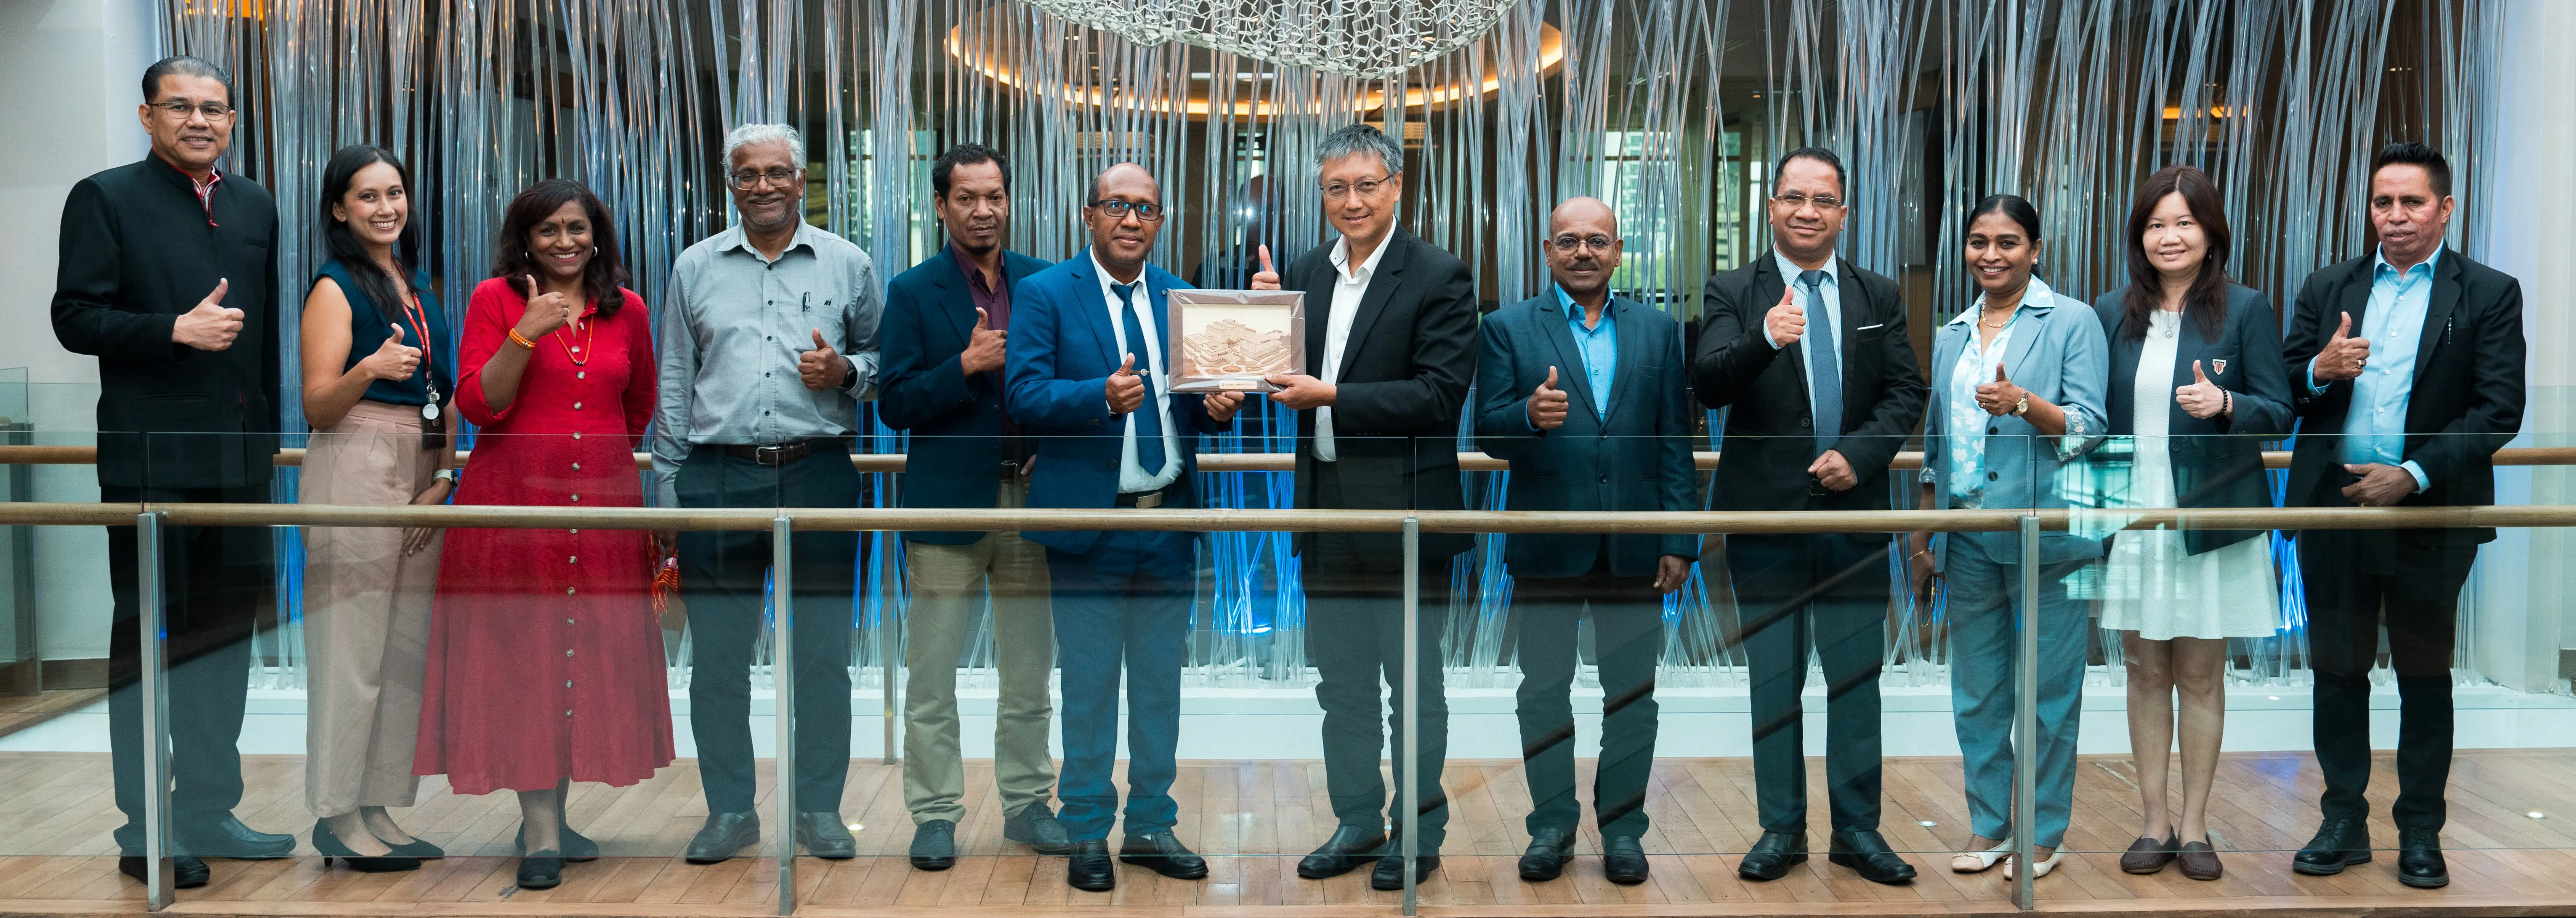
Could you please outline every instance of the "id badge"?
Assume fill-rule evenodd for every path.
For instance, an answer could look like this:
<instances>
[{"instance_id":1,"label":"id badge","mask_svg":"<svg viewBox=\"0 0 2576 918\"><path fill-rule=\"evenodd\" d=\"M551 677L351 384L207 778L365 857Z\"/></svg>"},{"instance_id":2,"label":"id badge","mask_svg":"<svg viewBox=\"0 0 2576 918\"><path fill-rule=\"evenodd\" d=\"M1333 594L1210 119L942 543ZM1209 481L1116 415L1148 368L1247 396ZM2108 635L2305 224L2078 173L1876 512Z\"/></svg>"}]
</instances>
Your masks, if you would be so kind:
<instances>
[{"instance_id":1,"label":"id badge","mask_svg":"<svg viewBox=\"0 0 2576 918\"><path fill-rule=\"evenodd\" d=\"M440 450L447 446L447 439L445 413L441 404L441 394L432 386L428 392L428 399L420 408L423 436L422 447L426 450Z\"/></svg>"}]
</instances>

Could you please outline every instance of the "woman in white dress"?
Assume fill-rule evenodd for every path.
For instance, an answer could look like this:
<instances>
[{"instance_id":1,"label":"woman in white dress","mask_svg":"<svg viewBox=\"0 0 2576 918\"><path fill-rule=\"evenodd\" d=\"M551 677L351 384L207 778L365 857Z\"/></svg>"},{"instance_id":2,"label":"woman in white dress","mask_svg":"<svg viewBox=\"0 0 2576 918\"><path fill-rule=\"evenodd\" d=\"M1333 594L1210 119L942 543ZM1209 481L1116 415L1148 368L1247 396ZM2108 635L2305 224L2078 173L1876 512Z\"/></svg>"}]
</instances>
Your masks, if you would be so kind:
<instances>
[{"instance_id":1,"label":"woman in white dress","mask_svg":"<svg viewBox=\"0 0 2576 918\"><path fill-rule=\"evenodd\" d=\"M2194 167L2173 165L2146 179L2127 218L2131 285L2099 296L2096 307L2112 350L2107 409L2110 436L2134 438L2135 462L2126 506L2143 508L2272 506L2259 440L2288 435L2290 395L2275 313L2263 294L2230 281L2226 269L2231 240L2219 193L2209 177ZM2119 532L2107 550L2101 627L2119 632L2127 667L2127 710L2144 826L2120 862L2127 873L2153 874L2174 861L2193 879L2217 879L2222 867L2206 835L2205 817L2223 730L2227 638L2271 636L2279 624L2279 592L2267 531L2157 529ZM2168 808L2168 762L2179 725L2183 803L2178 821Z\"/></svg>"}]
</instances>

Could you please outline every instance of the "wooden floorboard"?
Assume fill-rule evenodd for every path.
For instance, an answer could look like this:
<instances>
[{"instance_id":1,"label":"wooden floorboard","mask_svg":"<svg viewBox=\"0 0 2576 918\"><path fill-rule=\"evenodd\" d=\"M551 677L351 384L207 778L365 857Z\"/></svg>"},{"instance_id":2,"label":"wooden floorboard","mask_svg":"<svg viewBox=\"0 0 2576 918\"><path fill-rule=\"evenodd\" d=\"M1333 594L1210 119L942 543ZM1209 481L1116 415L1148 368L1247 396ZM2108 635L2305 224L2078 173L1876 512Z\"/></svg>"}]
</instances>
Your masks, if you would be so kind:
<instances>
[{"instance_id":1,"label":"wooden floorboard","mask_svg":"<svg viewBox=\"0 0 2576 918\"><path fill-rule=\"evenodd\" d=\"M2292 753L2230 753L2220 765L2209 821L2229 872L2215 882L2121 873L2118 854L2142 830L2133 766L2124 756L2083 759L2063 865L2039 883L2040 912L2091 915L2576 915L2576 755L2559 749L2460 752L2453 770L2446 844L2453 885L2418 891L2395 882L2392 850L2335 878L2295 874L2288 856L2313 830L2319 781L2310 757ZM1946 855L1971 832L1957 760L1914 758L1885 763L1883 832L1922 873L1913 884L1878 886L1817 856L1778 882L1748 882L1735 873L1736 854L1761 834L1747 759L1658 760L1649 796L1651 881L1634 887L1608 883L1600 868L1598 829L1586 818L1564 877L1544 884L1519 880L1515 860L1527 841L1528 784L1517 761L1455 760L1444 775L1454 811L1442 869L1420 885L1421 914L1441 916L2016 915L2002 872L1952 874ZM1400 912L1401 895L1368 889L1367 870L1320 882L1296 877L1295 860L1335 825L1317 761L1185 762L1175 786L1183 839L1211 858L1210 877L1192 883L1121 865L1117 890L1106 895L1069 890L1061 858L1037 857L1004 840L988 762L968 763L970 788L955 869L917 872L904 859L911 833L898 767L865 760L852 762L842 812L858 829L862 857L846 861L798 860L799 914L1000 918L1064 914L1382 916ZM192 915L747 916L777 914L774 825L754 855L715 865L688 865L677 856L706 813L694 762L683 761L630 788L578 785L567 804L573 823L602 844L606 858L567 867L565 884L549 891L516 888L512 840L519 814L510 795L455 796L439 778L424 779L418 806L396 812L403 824L452 853L413 872L371 875L324 867L317 858L213 862L213 884L181 893L175 913ZM115 874L114 811L107 757L83 753L0 754L0 914L137 914L142 886ZM266 830L294 832L310 851L299 757L246 756L243 819ZM2397 837L2385 814L2394 792L2393 758L2383 752L2374 764L2372 839L2386 849ZM1828 831L1821 760L1810 760L1810 842L1820 849ZM764 823L775 821L767 766L756 791Z\"/></svg>"}]
</instances>

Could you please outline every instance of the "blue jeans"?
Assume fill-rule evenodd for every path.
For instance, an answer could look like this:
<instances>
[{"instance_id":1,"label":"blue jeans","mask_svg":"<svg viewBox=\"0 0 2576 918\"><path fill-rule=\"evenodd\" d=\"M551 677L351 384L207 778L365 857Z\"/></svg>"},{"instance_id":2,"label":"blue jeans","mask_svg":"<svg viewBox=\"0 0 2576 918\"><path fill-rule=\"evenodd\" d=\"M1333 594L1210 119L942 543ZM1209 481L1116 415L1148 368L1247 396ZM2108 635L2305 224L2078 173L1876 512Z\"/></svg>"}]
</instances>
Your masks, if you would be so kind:
<instances>
[{"instance_id":1,"label":"blue jeans","mask_svg":"<svg viewBox=\"0 0 2576 918\"><path fill-rule=\"evenodd\" d=\"M1951 538L1944 561L1953 704L1973 833L1988 838L2003 838L2010 833L2018 654L2020 647L2021 567L2017 558L1999 561L1973 539ZM2080 702L2090 618L2067 597L2063 578L2086 562L2073 561L2042 568L2038 609L2038 735L2033 743L2036 774L2034 844L2044 847L2059 847L2068 823L2075 774Z\"/></svg>"},{"instance_id":2,"label":"blue jeans","mask_svg":"<svg viewBox=\"0 0 2576 918\"><path fill-rule=\"evenodd\" d=\"M1061 726L1064 757L1057 794L1063 805L1060 818L1072 841L1106 839L1120 800L1111 776L1117 754L1121 674L1125 677L1129 763L1124 829L1128 837L1172 829L1177 820L1177 804L1168 792L1175 779L1181 672L1189 629L1193 564L1192 533L1105 530L1088 552L1047 550L1058 661L1061 671Z\"/></svg>"}]
</instances>

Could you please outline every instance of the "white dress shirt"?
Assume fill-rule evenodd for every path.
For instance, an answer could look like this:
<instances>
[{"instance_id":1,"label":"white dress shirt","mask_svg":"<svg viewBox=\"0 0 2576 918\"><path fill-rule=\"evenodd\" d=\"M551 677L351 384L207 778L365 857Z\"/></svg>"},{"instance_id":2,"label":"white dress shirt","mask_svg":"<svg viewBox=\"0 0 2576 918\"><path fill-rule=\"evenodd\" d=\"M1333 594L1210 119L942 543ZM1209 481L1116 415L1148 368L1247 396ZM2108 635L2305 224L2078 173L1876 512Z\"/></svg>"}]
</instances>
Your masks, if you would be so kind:
<instances>
[{"instance_id":1,"label":"white dress shirt","mask_svg":"<svg viewBox=\"0 0 2576 918\"><path fill-rule=\"evenodd\" d=\"M1820 419L1824 416L1812 403L1813 394L1816 390L1814 374L1816 364L1812 357L1814 347L1821 345L1836 349L1832 352L1839 356L1840 317L1838 259L1829 259L1812 302L1799 279L1804 270L1775 249L1774 256L1795 304L1802 310L1807 318L1806 332L1799 341L1811 400L1810 410ZM1771 340L1776 351L1783 346L1775 340Z\"/></svg>"},{"instance_id":2,"label":"white dress shirt","mask_svg":"<svg viewBox=\"0 0 2576 918\"><path fill-rule=\"evenodd\" d=\"M1349 264L1348 237L1339 238L1328 256L1336 271L1320 378L1326 385L1338 385L1338 377L1355 314L1363 299L1379 263L1392 241L1391 231L1375 248L1366 260L1355 268ZM1338 461L1334 442L1333 407L1318 407L1312 449L1315 457L1323 461Z\"/></svg>"},{"instance_id":3,"label":"white dress shirt","mask_svg":"<svg viewBox=\"0 0 2576 918\"><path fill-rule=\"evenodd\" d=\"M1145 286L1145 272L1139 271L1133 296L1140 327L1145 339L1139 363L1149 358L1155 373L1147 378L1149 405L1139 407L1156 411L1163 422L1165 463L1159 475L1146 475L1139 462L1136 423L1133 413L1123 418L1123 438L1119 479L1119 493L1139 493L1157 491L1176 481L1182 469L1177 446L1181 432L1174 429L1170 419L1167 368L1163 357L1149 290ZM1123 355L1136 352L1126 338L1122 313L1125 304L1113 287L1119 284L1093 253L1092 260L1102 286L1103 300L1117 349Z\"/></svg>"}]
</instances>

